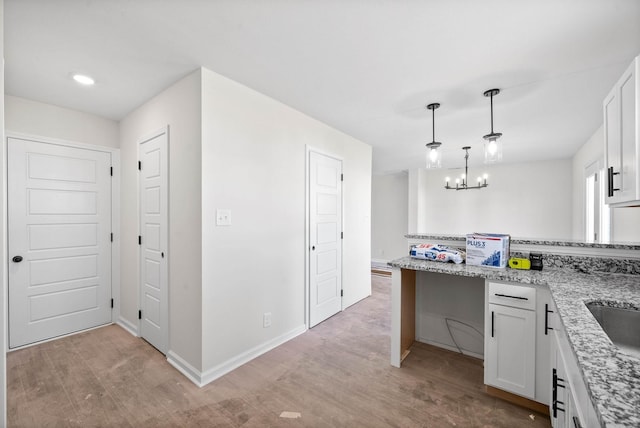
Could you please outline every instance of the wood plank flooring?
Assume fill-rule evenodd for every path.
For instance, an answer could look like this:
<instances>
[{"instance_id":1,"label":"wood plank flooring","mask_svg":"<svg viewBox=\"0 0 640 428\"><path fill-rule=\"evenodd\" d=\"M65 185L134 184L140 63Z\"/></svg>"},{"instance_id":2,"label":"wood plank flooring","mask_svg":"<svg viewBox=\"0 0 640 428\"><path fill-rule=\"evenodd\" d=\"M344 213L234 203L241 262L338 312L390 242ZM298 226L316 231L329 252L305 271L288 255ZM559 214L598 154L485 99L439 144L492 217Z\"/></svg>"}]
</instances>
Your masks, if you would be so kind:
<instances>
[{"instance_id":1,"label":"wood plank flooring","mask_svg":"<svg viewBox=\"0 0 640 428\"><path fill-rule=\"evenodd\" d=\"M8 397L8 426L13 427L307 427L550 427L549 418L489 396L482 391L482 361L422 344L416 343L400 370L389 365L390 295L390 277L372 275L373 295L296 338L202 388L198 388L167 363L164 357L148 344L114 325L9 353L7 357ZM282 411L301 412L299 419L280 418Z\"/></svg>"}]
</instances>

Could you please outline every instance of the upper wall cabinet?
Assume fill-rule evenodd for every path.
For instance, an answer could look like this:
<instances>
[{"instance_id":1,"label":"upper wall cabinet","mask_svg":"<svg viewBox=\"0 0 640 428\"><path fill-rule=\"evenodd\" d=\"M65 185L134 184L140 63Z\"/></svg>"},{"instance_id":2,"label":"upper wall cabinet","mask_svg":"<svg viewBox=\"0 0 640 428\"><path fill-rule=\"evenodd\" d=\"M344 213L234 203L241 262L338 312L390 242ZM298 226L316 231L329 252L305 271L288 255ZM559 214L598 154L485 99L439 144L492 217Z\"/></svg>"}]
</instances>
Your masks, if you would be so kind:
<instances>
[{"instance_id":1,"label":"upper wall cabinet","mask_svg":"<svg viewBox=\"0 0 640 428\"><path fill-rule=\"evenodd\" d=\"M605 161L607 172L607 182L606 203L614 207L640 205L640 103L640 57L636 57L632 63L626 70L603 102L604 125Z\"/></svg>"}]
</instances>

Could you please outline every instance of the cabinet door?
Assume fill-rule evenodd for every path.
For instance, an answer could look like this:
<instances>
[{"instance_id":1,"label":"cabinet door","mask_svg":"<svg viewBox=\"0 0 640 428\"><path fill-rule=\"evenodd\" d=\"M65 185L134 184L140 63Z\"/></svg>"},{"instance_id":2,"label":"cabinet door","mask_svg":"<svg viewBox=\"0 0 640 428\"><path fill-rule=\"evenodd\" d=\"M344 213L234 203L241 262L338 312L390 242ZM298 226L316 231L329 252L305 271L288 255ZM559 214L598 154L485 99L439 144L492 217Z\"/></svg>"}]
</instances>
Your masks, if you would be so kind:
<instances>
[{"instance_id":1,"label":"cabinet door","mask_svg":"<svg viewBox=\"0 0 640 428\"><path fill-rule=\"evenodd\" d=\"M605 192L606 200L607 204L619 202L621 198L620 194L621 184L622 157L620 135L620 111L618 89L617 84L606 97L603 102L604 122L605 163L607 176L607 192Z\"/></svg>"},{"instance_id":2,"label":"cabinet door","mask_svg":"<svg viewBox=\"0 0 640 428\"><path fill-rule=\"evenodd\" d=\"M627 69L619 82L620 112L620 135L622 155L622 175L620 196L624 201L638 199L636 185L638 168L638 164L636 142L636 122L637 118L636 113L636 71L635 62Z\"/></svg>"},{"instance_id":3,"label":"cabinet door","mask_svg":"<svg viewBox=\"0 0 640 428\"><path fill-rule=\"evenodd\" d=\"M627 69L603 102L604 122L605 161L607 172L607 182L606 203L622 206L630 202L634 203L640 199L640 176L638 172L638 152L640 144L640 133L637 128L638 123L637 104L640 98L638 84L638 69L640 65L640 59L636 58Z\"/></svg>"},{"instance_id":4,"label":"cabinet door","mask_svg":"<svg viewBox=\"0 0 640 428\"><path fill-rule=\"evenodd\" d=\"M535 290L537 294L536 305L536 371L535 400L541 403L549 405L551 400L551 364L550 356L553 333L553 321L552 317L554 313L553 304L551 298L550 291L545 287L541 286Z\"/></svg>"},{"instance_id":5,"label":"cabinet door","mask_svg":"<svg viewBox=\"0 0 640 428\"><path fill-rule=\"evenodd\" d=\"M489 304L489 322L487 334L485 355L486 375L485 382L490 385L531 399L535 399L535 312L533 311L493 304Z\"/></svg>"}]
</instances>

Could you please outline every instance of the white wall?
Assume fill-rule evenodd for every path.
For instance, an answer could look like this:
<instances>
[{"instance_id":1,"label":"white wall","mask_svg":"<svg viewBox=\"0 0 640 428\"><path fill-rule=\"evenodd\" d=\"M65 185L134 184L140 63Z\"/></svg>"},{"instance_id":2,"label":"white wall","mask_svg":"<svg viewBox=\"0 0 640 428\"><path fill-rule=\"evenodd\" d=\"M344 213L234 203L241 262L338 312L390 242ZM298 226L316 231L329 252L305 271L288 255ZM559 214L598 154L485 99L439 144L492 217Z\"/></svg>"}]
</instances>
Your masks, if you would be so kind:
<instances>
[{"instance_id":1,"label":"white wall","mask_svg":"<svg viewBox=\"0 0 640 428\"><path fill-rule=\"evenodd\" d=\"M305 162L307 145L342 158L344 176L343 195L344 203L343 278L345 306L349 306L370 294L370 257L371 147L333 129L281 103L203 68L202 216L203 220L202 238L203 328L203 366L205 370L214 370L303 328L305 323ZM216 208L231 209L232 226L215 227ZM272 327L261 327L264 312L272 312Z\"/></svg>"},{"instance_id":2,"label":"white wall","mask_svg":"<svg viewBox=\"0 0 640 428\"><path fill-rule=\"evenodd\" d=\"M408 233L408 173L404 171L399 173L382 175L373 175L372 180L372 225L371 229L372 251L371 256L372 260L384 261L392 260L407 255L407 241L404 235Z\"/></svg>"},{"instance_id":3,"label":"white wall","mask_svg":"<svg viewBox=\"0 0 640 428\"><path fill-rule=\"evenodd\" d=\"M418 207L416 232L425 233L463 235L467 233L478 232L507 233L514 237L567 239L572 237L572 166L571 159L515 164L500 164L492 166L470 168L470 174L473 178L485 172L489 174L489 187L478 190L456 191L444 189L445 178L458 175L464 170L423 170L418 174L409 174L410 202ZM417 185L411 183L412 179L417 180ZM415 203L420 201L422 197L425 203Z\"/></svg>"},{"instance_id":4,"label":"white wall","mask_svg":"<svg viewBox=\"0 0 640 428\"><path fill-rule=\"evenodd\" d=\"M585 240L585 168L598 160L604 161L604 140L603 129L601 125L585 144L577 151L572 160L573 176L573 232L573 239ZM640 207L629 207L627 208L613 208L611 214L612 232L611 241L616 242L640 242Z\"/></svg>"},{"instance_id":5,"label":"white wall","mask_svg":"<svg viewBox=\"0 0 640 428\"><path fill-rule=\"evenodd\" d=\"M116 148L119 147L119 127L117 122L87 113L8 95L5 95L5 126L8 131L22 133L31 135L82 143Z\"/></svg>"},{"instance_id":6,"label":"white wall","mask_svg":"<svg viewBox=\"0 0 640 428\"><path fill-rule=\"evenodd\" d=\"M202 356L201 301L202 242L201 189L201 74L198 70L170 87L134 111L121 121L121 160L122 178L121 207L121 316L125 322L138 326L137 314L139 307L139 248L137 238L139 228L138 205L138 142L149 134L169 125L169 242L170 250L167 255L169 262L169 323L169 350L197 369L201 369Z\"/></svg>"}]
</instances>

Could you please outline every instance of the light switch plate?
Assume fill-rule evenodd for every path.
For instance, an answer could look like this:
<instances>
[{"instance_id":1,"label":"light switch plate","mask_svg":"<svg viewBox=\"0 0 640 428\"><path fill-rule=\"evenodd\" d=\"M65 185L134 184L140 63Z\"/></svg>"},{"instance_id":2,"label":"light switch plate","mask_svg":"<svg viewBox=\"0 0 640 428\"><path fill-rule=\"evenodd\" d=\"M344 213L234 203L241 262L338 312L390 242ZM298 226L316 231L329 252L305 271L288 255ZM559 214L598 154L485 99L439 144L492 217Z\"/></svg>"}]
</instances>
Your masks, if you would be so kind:
<instances>
[{"instance_id":1,"label":"light switch plate","mask_svg":"<svg viewBox=\"0 0 640 428\"><path fill-rule=\"evenodd\" d=\"M230 226L231 224L231 210L227 209L217 209L216 218L216 225L221 226Z\"/></svg>"}]
</instances>

